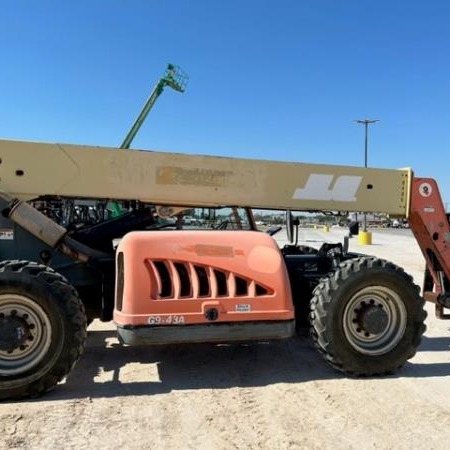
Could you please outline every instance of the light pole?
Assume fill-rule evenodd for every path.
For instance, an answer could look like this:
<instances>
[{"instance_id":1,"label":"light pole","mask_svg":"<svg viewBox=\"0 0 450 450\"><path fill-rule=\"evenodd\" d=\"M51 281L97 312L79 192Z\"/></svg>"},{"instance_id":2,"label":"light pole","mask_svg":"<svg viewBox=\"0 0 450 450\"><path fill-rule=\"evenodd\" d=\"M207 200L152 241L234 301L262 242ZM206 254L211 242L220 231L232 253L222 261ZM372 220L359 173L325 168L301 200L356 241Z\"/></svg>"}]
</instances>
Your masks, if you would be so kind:
<instances>
[{"instance_id":1,"label":"light pole","mask_svg":"<svg viewBox=\"0 0 450 450\"><path fill-rule=\"evenodd\" d=\"M359 119L354 121L357 123L366 125L365 126L365 136L364 157L364 167L367 168L368 164L368 125L371 124L375 123L379 121L378 119ZM367 230L367 218L366 213L364 213L363 218L363 231L366 232Z\"/></svg>"}]
</instances>

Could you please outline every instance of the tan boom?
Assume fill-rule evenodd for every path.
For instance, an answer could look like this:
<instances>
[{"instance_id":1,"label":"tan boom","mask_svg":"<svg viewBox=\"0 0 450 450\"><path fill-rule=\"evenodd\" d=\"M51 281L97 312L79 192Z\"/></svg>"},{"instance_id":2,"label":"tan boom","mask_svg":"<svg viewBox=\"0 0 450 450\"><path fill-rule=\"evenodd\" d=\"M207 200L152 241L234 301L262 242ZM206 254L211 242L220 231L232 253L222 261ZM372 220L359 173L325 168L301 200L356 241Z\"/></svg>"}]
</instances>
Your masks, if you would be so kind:
<instances>
[{"instance_id":1,"label":"tan boom","mask_svg":"<svg viewBox=\"0 0 450 450\"><path fill-rule=\"evenodd\" d=\"M412 174L409 169L379 169L329 165L281 162L148 151L124 150L113 148L0 140L0 190L25 201L44 195L114 199L133 199L156 204L174 204L182 206L208 206L231 205L271 209L360 211L382 212L405 217L409 208L409 190Z\"/></svg>"}]
</instances>

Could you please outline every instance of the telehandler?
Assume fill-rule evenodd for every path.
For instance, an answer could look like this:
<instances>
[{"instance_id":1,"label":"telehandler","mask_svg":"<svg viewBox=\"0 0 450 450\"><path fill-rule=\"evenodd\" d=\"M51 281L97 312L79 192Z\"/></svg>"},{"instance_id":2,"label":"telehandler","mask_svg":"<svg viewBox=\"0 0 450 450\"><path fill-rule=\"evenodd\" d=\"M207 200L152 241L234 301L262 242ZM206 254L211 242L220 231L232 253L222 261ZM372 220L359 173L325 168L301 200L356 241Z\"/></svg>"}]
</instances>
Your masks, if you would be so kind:
<instances>
[{"instance_id":1,"label":"telehandler","mask_svg":"<svg viewBox=\"0 0 450 450\"><path fill-rule=\"evenodd\" d=\"M435 180L414 177L412 171L294 163L85 146L0 140L0 371L0 400L42 395L67 376L82 353L85 342L87 323L95 318L116 323L119 340L127 345L247 341L289 338L308 320L314 343L329 364L346 374L370 376L394 371L414 355L425 329L424 299L435 302L438 316L445 319L444 308L450 307L450 226ZM349 252L347 243L324 244L318 251L297 243L291 211L378 211L407 219L427 261L422 295L410 276L388 261ZM287 210L287 229L291 243L280 250L270 234L257 230L251 208ZM201 230L184 229L181 220L166 220L189 208L215 209L227 207L227 216L216 214L216 221ZM108 205L111 201L121 206L121 214L111 216Z\"/></svg>"}]
</instances>

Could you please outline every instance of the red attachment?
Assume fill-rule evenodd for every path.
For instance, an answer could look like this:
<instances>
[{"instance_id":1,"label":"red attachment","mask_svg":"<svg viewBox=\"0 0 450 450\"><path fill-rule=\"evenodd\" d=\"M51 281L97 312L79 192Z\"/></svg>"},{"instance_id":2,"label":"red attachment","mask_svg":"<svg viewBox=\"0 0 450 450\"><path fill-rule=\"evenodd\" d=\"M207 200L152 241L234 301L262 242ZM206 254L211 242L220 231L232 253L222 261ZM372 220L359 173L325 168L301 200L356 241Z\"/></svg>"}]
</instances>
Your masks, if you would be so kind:
<instances>
[{"instance_id":1,"label":"red attachment","mask_svg":"<svg viewBox=\"0 0 450 450\"><path fill-rule=\"evenodd\" d=\"M450 228L449 221L444 208L436 181L429 178L413 178L411 192L411 205L408 220L411 228L425 258L427 267L425 278L423 295L425 299L436 303L436 315L441 318L450 318L443 314L443 306L438 303L439 296L444 294L450 285Z\"/></svg>"}]
</instances>

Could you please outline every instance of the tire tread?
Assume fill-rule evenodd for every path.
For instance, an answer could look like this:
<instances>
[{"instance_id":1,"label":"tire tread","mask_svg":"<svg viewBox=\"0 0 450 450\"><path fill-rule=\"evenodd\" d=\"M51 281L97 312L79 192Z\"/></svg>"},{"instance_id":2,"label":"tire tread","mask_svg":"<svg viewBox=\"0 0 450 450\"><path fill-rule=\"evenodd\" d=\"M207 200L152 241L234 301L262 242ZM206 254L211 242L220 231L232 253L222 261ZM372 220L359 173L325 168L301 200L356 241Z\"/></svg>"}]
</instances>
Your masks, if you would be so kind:
<instances>
[{"instance_id":1,"label":"tire tread","mask_svg":"<svg viewBox=\"0 0 450 450\"><path fill-rule=\"evenodd\" d=\"M414 356L421 340L422 335L426 328L424 322L427 315L423 308L425 301L420 295L420 288L413 283L413 278L400 267L388 261L374 257L359 257L339 263L338 267L326 277L322 278L314 290L310 305L309 319L310 323L310 334L314 345L329 364L338 370L352 376L377 376L390 374L400 368L406 361ZM360 272L364 269L380 268L395 274L402 278L405 283L413 287L420 311L415 319L420 323L404 358L392 369L387 370L383 369L379 370L362 371L344 364L343 360L336 353L336 344L333 340L331 330L327 326L334 292L353 274Z\"/></svg>"},{"instance_id":2,"label":"tire tread","mask_svg":"<svg viewBox=\"0 0 450 450\"><path fill-rule=\"evenodd\" d=\"M0 274L15 273L22 273L48 286L50 290L54 293L53 298L58 300L58 306L61 312L70 323L71 327L71 333L67 340L71 343L61 350L62 357L58 358L57 363L52 367L39 379L27 385L5 389L1 389L1 384L8 384L8 381L4 382L0 380L0 400L11 399L20 399L26 397L35 398L52 389L69 373L83 352L87 334L86 327L86 316L83 304L76 290L65 277L49 267L35 262L20 260L13 260L0 262Z\"/></svg>"}]
</instances>

